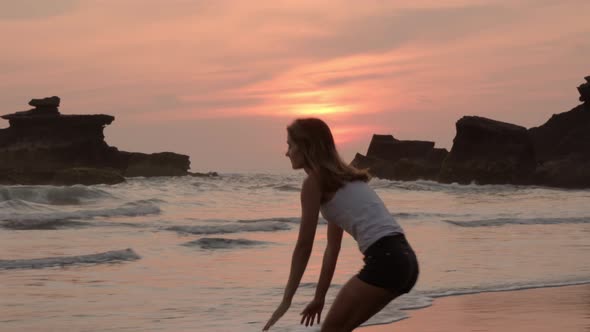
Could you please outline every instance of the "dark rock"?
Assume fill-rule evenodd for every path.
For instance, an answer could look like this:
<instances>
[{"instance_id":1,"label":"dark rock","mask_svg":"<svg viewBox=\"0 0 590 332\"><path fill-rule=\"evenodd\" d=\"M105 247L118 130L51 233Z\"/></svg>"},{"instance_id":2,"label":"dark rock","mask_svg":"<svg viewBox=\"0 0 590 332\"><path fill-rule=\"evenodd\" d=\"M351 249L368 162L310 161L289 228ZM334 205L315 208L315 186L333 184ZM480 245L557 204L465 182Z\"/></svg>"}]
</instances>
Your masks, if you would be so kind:
<instances>
[{"instance_id":1,"label":"dark rock","mask_svg":"<svg viewBox=\"0 0 590 332\"><path fill-rule=\"evenodd\" d=\"M61 181L65 184L104 181L103 183L118 183L125 176L168 176L187 175L190 165L189 156L168 152L151 154L124 152L108 145L104 140L104 127L115 121L113 116L101 114L95 115L62 115L57 110L60 101L58 97L34 99L29 103L37 108L31 110L1 116L10 122L10 128L0 129L0 184L54 184ZM82 178L88 176L87 180ZM54 107L55 111L50 110Z\"/></svg>"},{"instance_id":2,"label":"dark rock","mask_svg":"<svg viewBox=\"0 0 590 332\"><path fill-rule=\"evenodd\" d=\"M40 99L33 99L28 103L30 106L37 107L52 107L56 108L60 106L60 98L56 96L52 96L54 97L48 97Z\"/></svg>"},{"instance_id":3,"label":"dark rock","mask_svg":"<svg viewBox=\"0 0 590 332\"><path fill-rule=\"evenodd\" d=\"M187 171L190 166L190 161L188 156L169 152L164 152L162 153L147 154L141 153L129 153L129 158L127 163L127 167L124 171L124 175L127 177L134 177L143 176L147 177L156 176L175 176L188 175Z\"/></svg>"},{"instance_id":4,"label":"dark rock","mask_svg":"<svg viewBox=\"0 0 590 332\"><path fill-rule=\"evenodd\" d=\"M583 104L567 112L555 114L543 125L529 129L529 133L534 143L538 165L534 175L534 183L542 185L572 188L585 188L590 187L590 110Z\"/></svg>"},{"instance_id":5,"label":"dark rock","mask_svg":"<svg viewBox=\"0 0 590 332\"><path fill-rule=\"evenodd\" d=\"M540 185L565 188L590 188L590 159L580 160L572 157L556 160L547 161L537 167L534 174L534 183Z\"/></svg>"},{"instance_id":6,"label":"dark rock","mask_svg":"<svg viewBox=\"0 0 590 332\"><path fill-rule=\"evenodd\" d=\"M14 148L24 146L32 147L37 146L72 145L93 143L105 146L103 128L114 121L114 117L107 115L66 115L42 116L15 114L1 116L9 121L10 127L3 130L0 139L0 148L10 146Z\"/></svg>"},{"instance_id":7,"label":"dark rock","mask_svg":"<svg viewBox=\"0 0 590 332\"><path fill-rule=\"evenodd\" d=\"M361 154L357 153L354 158L349 165L359 169L366 170L373 176L380 178L389 179L393 179L393 162L388 161L371 157L368 157Z\"/></svg>"},{"instance_id":8,"label":"dark rock","mask_svg":"<svg viewBox=\"0 0 590 332\"><path fill-rule=\"evenodd\" d=\"M30 116L55 115L59 115L58 108L60 104L60 98L56 96L40 99L33 99L28 103L36 108L26 111L18 112L6 116L14 118L20 116ZM5 118L3 115L3 118L7 119L9 118Z\"/></svg>"},{"instance_id":9,"label":"dark rock","mask_svg":"<svg viewBox=\"0 0 590 332\"><path fill-rule=\"evenodd\" d=\"M443 164L439 176L439 181L446 182L471 183L473 181L480 184L506 184L510 183L523 184L528 183L535 166L535 155L533 145L526 129L516 125L474 116L465 116L456 123L457 132L452 149Z\"/></svg>"},{"instance_id":10,"label":"dark rock","mask_svg":"<svg viewBox=\"0 0 590 332\"><path fill-rule=\"evenodd\" d=\"M530 135L534 144L538 162L543 163L547 161L562 159L571 156L575 156L580 159L590 159L590 110L585 108L584 105L580 105L567 112L553 115L546 123L540 126L529 129Z\"/></svg>"},{"instance_id":11,"label":"dark rock","mask_svg":"<svg viewBox=\"0 0 590 332\"><path fill-rule=\"evenodd\" d=\"M393 178L397 180L406 181L412 181L421 179L426 180L436 180L440 169L440 164L433 164L428 162L424 160L402 158L393 165Z\"/></svg>"},{"instance_id":12,"label":"dark rock","mask_svg":"<svg viewBox=\"0 0 590 332\"><path fill-rule=\"evenodd\" d=\"M423 179L428 180L432 180L436 179L442 163L448 153L446 149L434 149L434 142L420 141L403 141L397 140L390 135L374 135L370 145L366 156L357 153L354 159L351 163L355 167L368 170L371 175L379 178L402 181Z\"/></svg>"},{"instance_id":13,"label":"dark rock","mask_svg":"<svg viewBox=\"0 0 590 332\"><path fill-rule=\"evenodd\" d=\"M220 175L216 172L209 172L205 173L195 172L188 172L188 176L189 175L193 177L217 177Z\"/></svg>"},{"instance_id":14,"label":"dark rock","mask_svg":"<svg viewBox=\"0 0 590 332\"><path fill-rule=\"evenodd\" d=\"M84 185L107 184L116 184L125 182L125 178L118 172L116 170L88 168L69 168L71 169L60 170L55 173L51 182L55 184L64 185L71 185L80 184Z\"/></svg>"},{"instance_id":15,"label":"dark rock","mask_svg":"<svg viewBox=\"0 0 590 332\"><path fill-rule=\"evenodd\" d=\"M2 160L2 168L37 170L54 170L82 166L93 166L104 167L109 166L109 157L111 149L104 141L103 128L114 120L114 117L106 115L58 115L54 116L12 115L3 116L3 118L9 119L11 126L0 131L0 160Z\"/></svg>"},{"instance_id":16,"label":"dark rock","mask_svg":"<svg viewBox=\"0 0 590 332\"><path fill-rule=\"evenodd\" d=\"M571 188L590 188L590 76L586 76L586 82L578 87L583 103L566 113L554 114L544 125L527 130L520 126L479 117L463 117L456 123L457 133L450 153L443 149L433 149L433 142L409 141L400 141L389 135L374 135L366 157L358 153L351 164L359 168L368 169L373 176L395 180L436 179L441 182L475 183L484 184L531 184ZM438 176L434 175L438 166Z\"/></svg>"},{"instance_id":17,"label":"dark rock","mask_svg":"<svg viewBox=\"0 0 590 332\"><path fill-rule=\"evenodd\" d=\"M350 163L350 165L358 169L368 170L371 166L374 163L379 161L379 159L377 159L365 156L359 153L356 153L355 157L353 159Z\"/></svg>"},{"instance_id":18,"label":"dark rock","mask_svg":"<svg viewBox=\"0 0 590 332\"><path fill-rule=\"evenodd\" d=\"M428 163L439 168L443 165L442 164L448 155L449 152L446 149L442 148L433 148L428 154L425 159Z\"/></svg>"},{"instance_id":19,"label":"dark rock","mask_svg":"<svg viewBox=\"0 0 590 332\"><path fill-rule=\"evenodd\" d=\"M98 169L96 168L68 168L70 169L52 170L30 169L0 169L0 185L71 185L80 184L84 185L107 184L117 184L125 181L125 178L117 170L105 168Z\"/></svg>"},{"instance_id":20,"label":"dark rock","mask_svg":"<svg viewBox=\"0 0 590 332\"><path fill-rule=\"evenodd\" d=\"M396 139L391 135L375 135L374 134L368 149L367 156L368 157L391 161L395 162L403 158L424 158L431 152L434 147L434 142L422 141L401 141Z\"/></svg>"},{"instance_id":21,"label":"dark rock","mask_svg":"<svg viewBox=\"0 0 590 332\"><path fill-rule=\"evenodd\" d=\"M53 180L54 172L51 171L19 169L11 169L0 169L0 185L46 185L53 184Z\"/></svg>"},{"instance_id":22,"label":"dark rock","mask_svg":"<svg viewBox=\"0 0 590 332\"><path fill-rule=\"evenodd\" d=\"M581 84L578 88L577 88L580 94L579 100L583 102L590 102L590 76L586 76L588 77L585 77L586 83Z\"/></svg>"}]
</instances>

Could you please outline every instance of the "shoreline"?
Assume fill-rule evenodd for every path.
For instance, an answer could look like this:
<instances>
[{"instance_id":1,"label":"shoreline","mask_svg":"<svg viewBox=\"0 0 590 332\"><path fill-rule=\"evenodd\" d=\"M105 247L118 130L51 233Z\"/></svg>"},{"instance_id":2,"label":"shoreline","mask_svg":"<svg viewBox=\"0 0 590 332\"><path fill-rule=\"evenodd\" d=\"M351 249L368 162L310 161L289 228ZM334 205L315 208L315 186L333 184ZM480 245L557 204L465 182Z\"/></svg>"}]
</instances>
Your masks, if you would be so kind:
<instances>
[{"instance_id":1,"label":"shoreline","mask_svg":"<svg viewBox=\"0 0 590 332\"><path fill-rule=\"evenodd\" d=\"M590 331L590 283L586 284L544 287L505 291L497 291L435 298L431 306L420 309L406 311L410 317L399 321L383 325L373 325L359 328L355 331L366 332L387 332L391 331L402 332L418 331L425 332L466 332L471 331L486 332L521 332L525 331L546 332L552 331L577 332Z\"/></svg>"}]
</instances>

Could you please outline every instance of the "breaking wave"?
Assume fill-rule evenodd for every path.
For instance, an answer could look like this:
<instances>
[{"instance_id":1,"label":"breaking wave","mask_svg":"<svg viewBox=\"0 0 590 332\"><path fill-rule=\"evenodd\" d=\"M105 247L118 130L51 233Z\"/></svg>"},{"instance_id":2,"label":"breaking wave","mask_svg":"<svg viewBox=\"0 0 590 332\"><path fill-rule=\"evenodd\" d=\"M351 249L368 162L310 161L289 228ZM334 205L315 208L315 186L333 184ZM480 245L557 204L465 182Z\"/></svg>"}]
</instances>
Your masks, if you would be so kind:
<instances>
[{"instance_id":1,"label":"breaking wave","mask_svg":"<svg viewBox=\"0 0 590 332\"><path fill-rule=\"evenodd\" d=\"M461 227L489 227L493 226L516 225L540 225L563 224L581 224L590 223L590 217L573 217L569 218L525 218L521 219L515 218L500 218L480 220L464 221L443 220L444 222Z\"/></svg>"},{"instance_id":2,"label":"breaking wave","mask_svg":"<svg viewBox=\"0 0 590 332\"><path fill-rule=\"evenodd\" d=\"M79 205L91 201L113 197L110 193L100 189L86 186L77 185L68 187L50 186L0 186L0 202L14 200L20 200L30 202L52 205Z\"/></svg>"},{"instance_id":3,"label":"breaking wave","mask_svg":"<svg viewBox=\"0 0 590 332\"><path fill-rule=\"evenodd\" d=\"M271 218L253 219L242 219L237 221L237 222L251 224L249 223L270 222L275 222L290 223L294 223L298 224L300 220L300 218L292 217L279 217L275 218Z\"/></svg>"},{"instance_id":4,"label":"breaking wave","mask_svg":"<svg viewBox=\"0 0 590 332\"><path fill-rule=\"evenodd\" d=\"M111 263L125 261L131 261L140 259L139 255L135 253L132 249L128 248L129 249L111 251L95 254L75 256L57 257L52 257L33 259L4 260L0 260L0 269L34 269L81 264L96 264Z\"/></svg>"},{"instance_id":5,"label":"breaking wave","mask_svg":"<svg viewBox=\"0 0 590 332\"><path fill-rule=\"evenodd\" d=\"M60 211L49 208L35 207L28 203L20 201L11 201L2 203L17 204L28 207L24 213L20 210L16 210L19 212L14 212L15 209L4 209L0 214L0 221L5 221L9 223L30 223L31 225L54 221L81 220L92 219L98 217L130 217L151 215L160 213L161 209L150 200L142 200L128 203L115 208L91 209L86 210L66 211Z\"/></svg>"},{"instance_id":6,"label":"breaking wave","mask_svg":"<svg viewBox=\"0 0 590 332\"><path fill-rule=\"evenodd\" d=\"M0 222L0 227L7 229L18 230L54 230L68 228L80 227L87 226L87 224L83 222L68 220L29 220L25 221L21 220L14 221L4 221Z\"/></svg>"},{"instance_id":7,"label":"breaking wave","mask_svg":"<svg viewBox=\"0 0 590 332\"><path fill-rule=\"evenodd\" d=\"M237 220L237 222L242 223L250 224L254 223L273 222L277 222L293 224L299 224L301 219L300 217L277 217L275 218L271 218L251 219L247 219ZM320 217L318 219L318 223L321 224L327 224L326 220Z\"/></svg>"},{"instance_id":8,"label":"breaking wave","mask_svg":"<svg viewBox=\"0 0 590 332\"><path fill-rule=\"evenodd\" d=\"M204 235L211 234L222 234L248 232L270 232L288 230L292 228L289 225L284 223L270 222L265 223L247 224L235 224L213 225L185 226L172 226L164 229L174 231L181 233Z\"/></svg>"},{"instance_id":9,"label":"breaking wave","mask_svg":"<svg viewBox=\"0 0 590 332\"><path fill-rule=\"evenodd\" d=\"M280 185L274 186L274 189L279 191L294 192L298 192L302 189L300 187L292 185L286 184L282 185Z\"/></svg>"},{"instance_id":10,"label":"breaking wave","mask_svg":"<svg viewBox=\"0 0 590 332\"><path fill-rule=\"evenodd\" d=\"M183 244L183 246L192 247L199 247L203 249L230 249L239 248L250 247L267 244L270 242L242 239L215 238L202 238L197 240L191 241Z\"/></svg>"}]
</instances>

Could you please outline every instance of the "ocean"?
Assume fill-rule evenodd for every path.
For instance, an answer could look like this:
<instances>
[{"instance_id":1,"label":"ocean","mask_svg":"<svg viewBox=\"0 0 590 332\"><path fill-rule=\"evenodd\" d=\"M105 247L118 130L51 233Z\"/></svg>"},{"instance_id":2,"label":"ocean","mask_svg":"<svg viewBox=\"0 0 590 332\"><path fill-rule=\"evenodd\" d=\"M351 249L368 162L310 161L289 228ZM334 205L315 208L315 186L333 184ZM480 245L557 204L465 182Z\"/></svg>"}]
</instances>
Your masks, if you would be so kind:
<instances>
[{"instance_id":1,"label":"ocean","mask_svg":"<svg viewBox=\"0 0 590 332\"><path fill-rule=\"evenodd\" d=\"M0 331L260 331L280 301L289 272L291 255L297 235L300 210L299 193L304 174L296 171L288 174L276 173L221 174L210 178L184 177L134 178L118 185L74 186L0 186ZM402 226L419 259L421 274L414 290L396 300L365 324L383 324L397 321L412 315L412 311L429 306L434 298L474 293L590 283L590 191L506 185L450 185L426 181L402 182L373 179L370 183ZM311 298L320 272L322 256L326 241L326 223L320 219L312 256L290 311L274 326L273 331L318 331L318 327L308 328L299 325L299 313ZM324 317L339 288L362 267L362 257L352 237L345 235L332 287L328 293Z\"/></svg>"}]
</instances>

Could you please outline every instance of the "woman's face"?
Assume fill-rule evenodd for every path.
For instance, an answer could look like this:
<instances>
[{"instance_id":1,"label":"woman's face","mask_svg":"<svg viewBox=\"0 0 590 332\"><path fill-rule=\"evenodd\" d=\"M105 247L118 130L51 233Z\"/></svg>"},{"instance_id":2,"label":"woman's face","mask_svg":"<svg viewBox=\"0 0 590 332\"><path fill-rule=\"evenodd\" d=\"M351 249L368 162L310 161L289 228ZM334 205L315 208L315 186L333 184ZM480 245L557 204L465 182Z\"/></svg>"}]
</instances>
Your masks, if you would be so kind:
<instances>
[{"instance_id":1,"label":"woman's face","mask_svg":"<svg viewBox=\"0 0 590 332\"><path fill-rule=\"evenodd\" d=\"M287 140L288 150L287 149L286 156L290 159L292 166L293 169L299 169L304 168L304 156L303 154L297 145L291 138L290 135Z\"/></svg>"}]
</instances>

